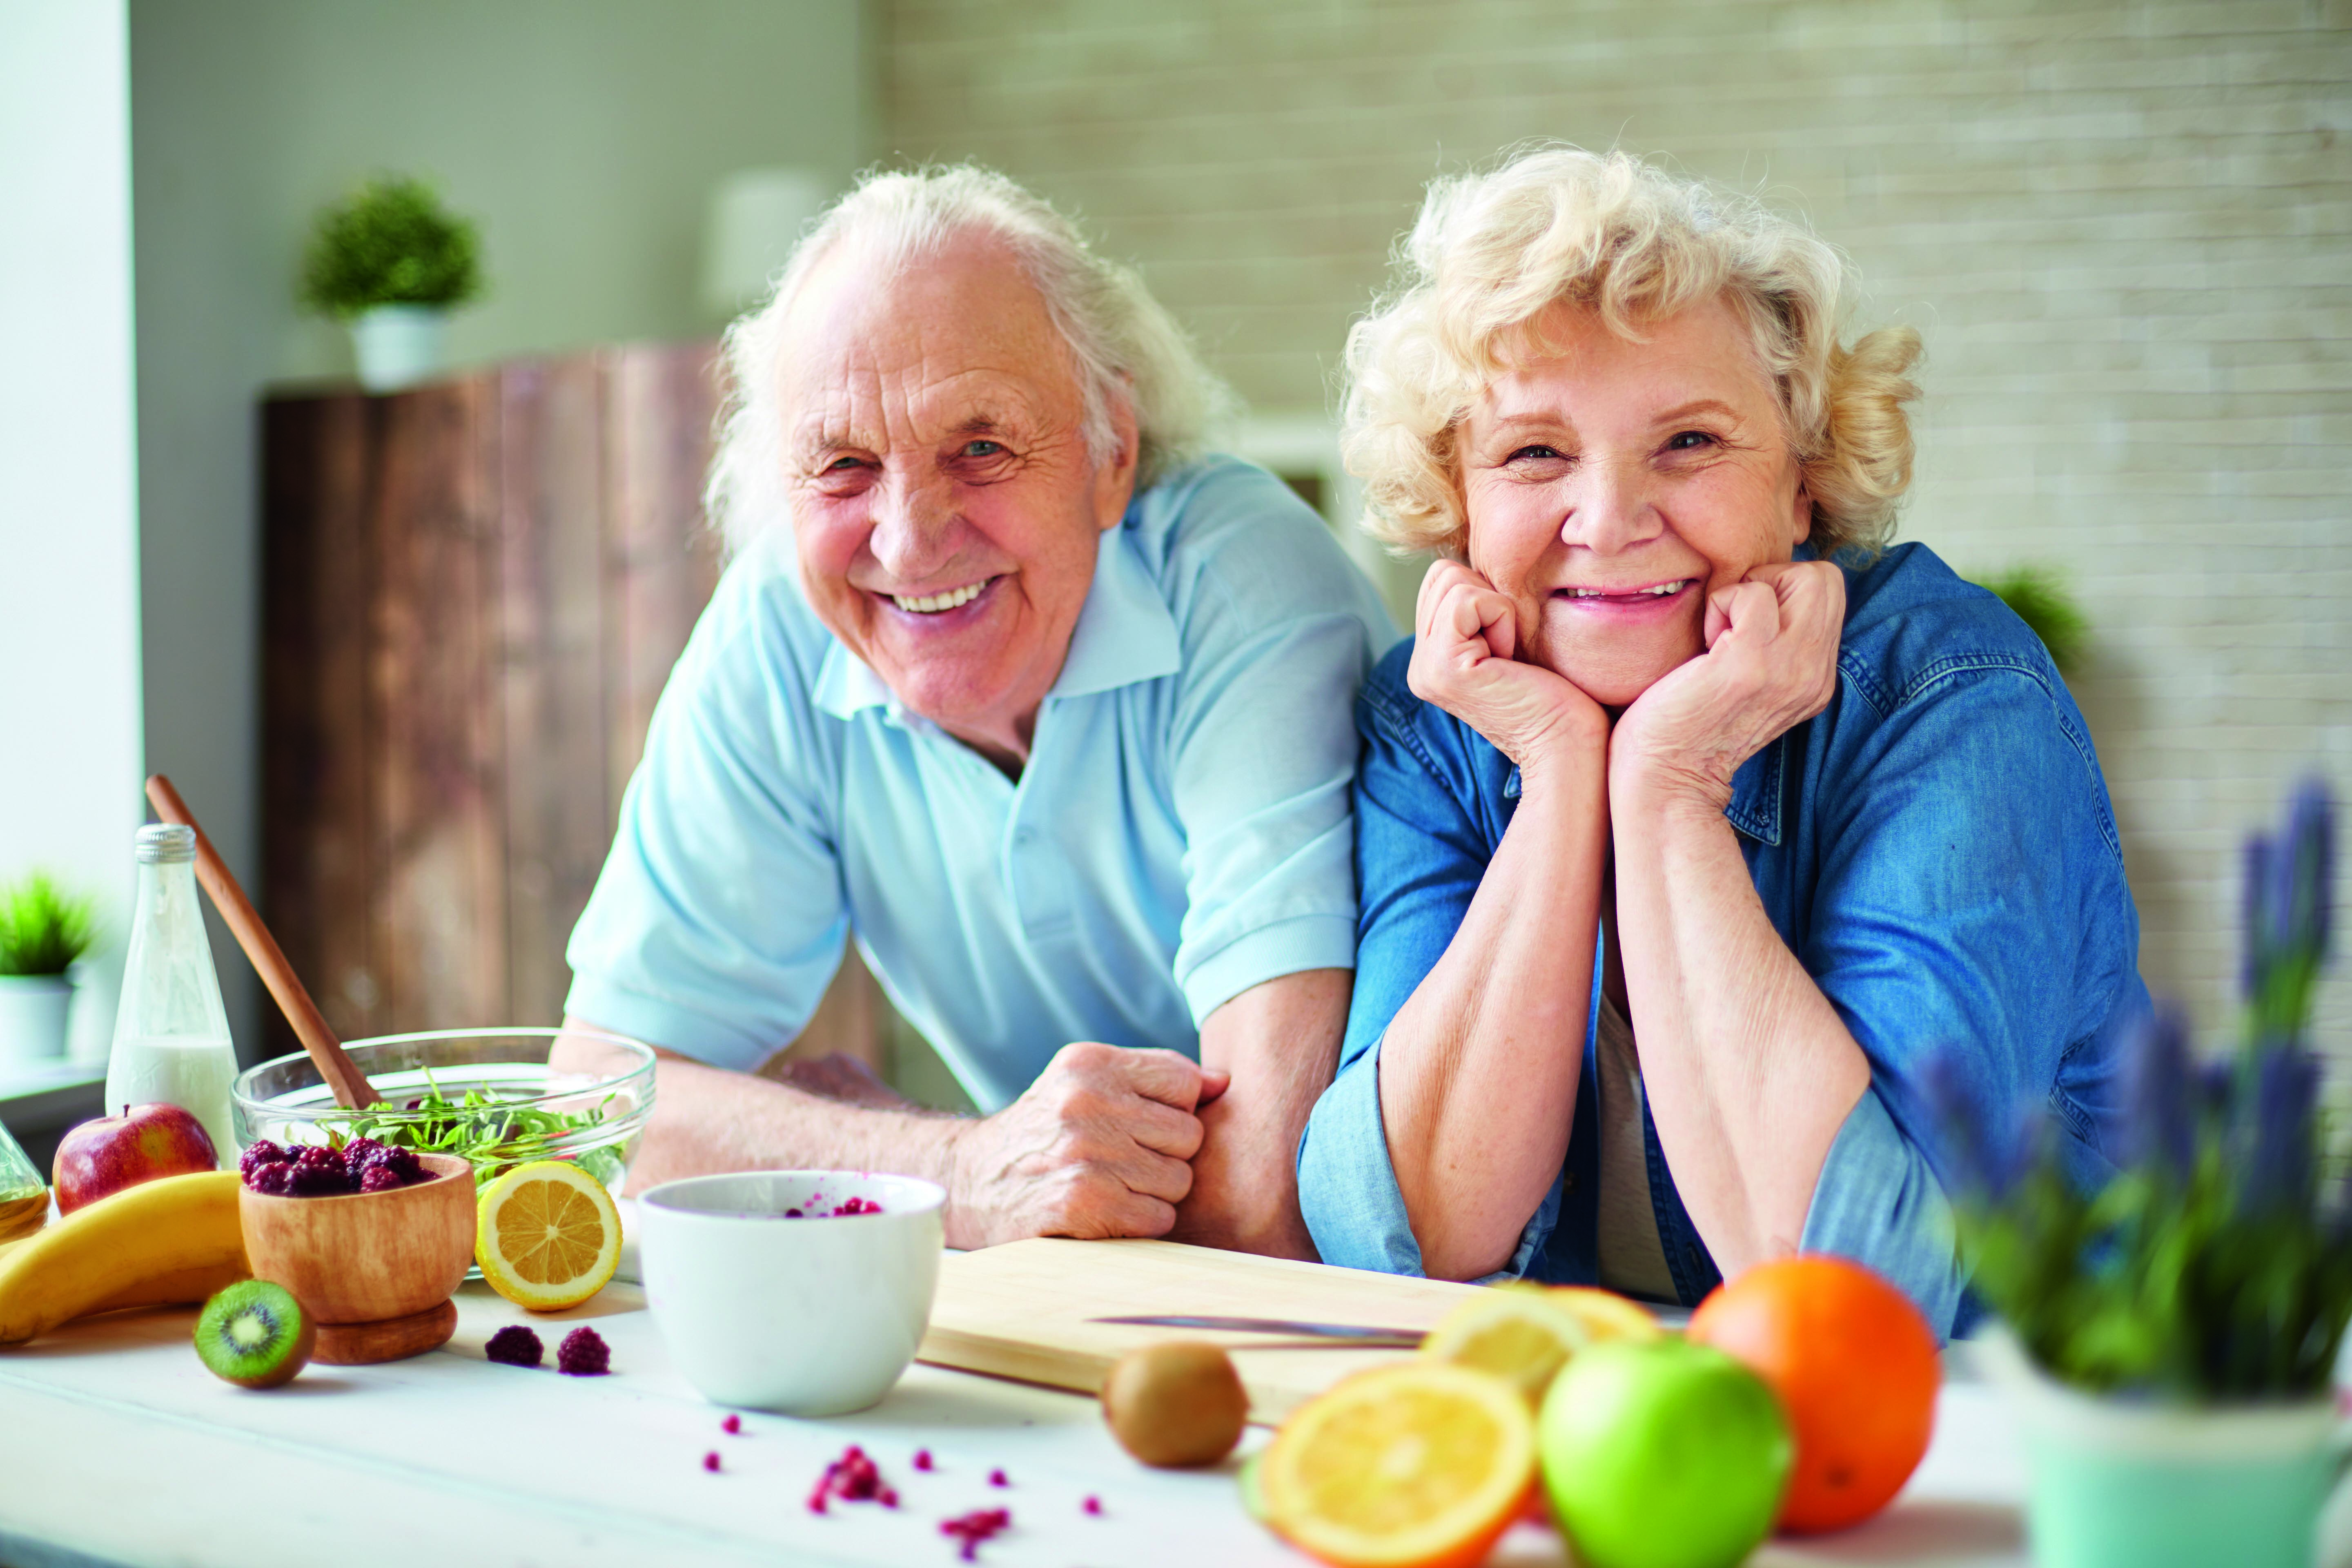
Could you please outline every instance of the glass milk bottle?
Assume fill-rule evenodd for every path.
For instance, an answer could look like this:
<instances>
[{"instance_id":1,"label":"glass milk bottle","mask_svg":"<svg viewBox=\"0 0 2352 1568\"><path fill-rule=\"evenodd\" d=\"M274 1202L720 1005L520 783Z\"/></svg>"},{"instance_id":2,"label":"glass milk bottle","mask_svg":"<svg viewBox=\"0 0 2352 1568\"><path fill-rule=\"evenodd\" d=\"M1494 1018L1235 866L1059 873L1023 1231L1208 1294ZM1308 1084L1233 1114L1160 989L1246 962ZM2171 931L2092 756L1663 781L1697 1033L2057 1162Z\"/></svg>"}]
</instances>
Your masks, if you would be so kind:
<instances>
[{"instance_id":1,"label":"glass milk bottle","mask_svg":"<svg viewBox=\"0 0 2352 1568\"><path fill-rule=\"evenodd\" d=\"M104 1095L105 1112L118 1116L129 1106L164 1101L187 1110L205 1127L223 1165L235 1165L237 1152L232 1120L231 1086L237 1069L225 1008L203 921L194 874L195 834L190 827L158 824L142 828L137 835L138 891Z\"/></svg>"}]
</instances>

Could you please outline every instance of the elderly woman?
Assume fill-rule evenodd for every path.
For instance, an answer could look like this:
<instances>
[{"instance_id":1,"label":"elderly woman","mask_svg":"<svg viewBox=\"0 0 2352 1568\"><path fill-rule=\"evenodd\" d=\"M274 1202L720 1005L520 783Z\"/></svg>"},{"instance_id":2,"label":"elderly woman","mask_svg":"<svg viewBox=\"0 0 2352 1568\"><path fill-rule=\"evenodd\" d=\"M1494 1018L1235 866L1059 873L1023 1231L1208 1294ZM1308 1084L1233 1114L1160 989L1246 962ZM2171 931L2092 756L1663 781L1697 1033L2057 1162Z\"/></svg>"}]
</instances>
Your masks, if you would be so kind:
<instances>
[{"instance_id":1,"label":"elderly woman","mask_svg":"<svg viewBox=\"0 0 2352 1568\"><path fill-rule=\"evenodd\" d=\"M1622 156L1549 149L1433 189L1410 242L1407 286L1350 335L1347 444L1379 530L1392 545L1441 551L1420 592L1415 640L1381 662L1359 700L1360 953L1342 1064L1300 1146L1301 1205L1327 1262L1459 1279L1525 1275L1692 1304L1724 1276L1794 1248L1846 1254L1892 1277L1945 1333L1968 1316L1922 1085L1927 1062L1952 1047L1965 1097L2006 1114L2027 1098L2055 1107L2081 1174L2099 1169L2098 1129L2113 1096L2108 1021L2146 1000L2134 966L2138 931L2106 794L2082 717L2032 632L1918 544L1882 548L1910 470L1913 332L1885 328L1840 345L1838 258L1793 223Z\"/></svg>"}]
</instances>

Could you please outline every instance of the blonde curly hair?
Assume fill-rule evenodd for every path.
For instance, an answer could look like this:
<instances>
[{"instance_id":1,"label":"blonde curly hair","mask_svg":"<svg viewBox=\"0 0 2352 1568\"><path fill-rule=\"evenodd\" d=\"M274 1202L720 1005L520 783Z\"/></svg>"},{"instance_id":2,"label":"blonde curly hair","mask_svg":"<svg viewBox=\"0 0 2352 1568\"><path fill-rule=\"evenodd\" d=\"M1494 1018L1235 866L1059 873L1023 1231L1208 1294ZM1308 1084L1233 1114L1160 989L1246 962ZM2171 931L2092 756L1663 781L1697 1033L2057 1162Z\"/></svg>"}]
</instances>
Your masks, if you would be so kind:
<instances>
[{"instance_id":1,"label":"blonde curly hair","mask_svg":"<svg viewBox=\"0 0 2352 1568\"><path fill-rule=\"evenodd\" d=\"M1638 340L1642 323L1719 297L1746 321L1759 361L1772 379L1790 442L1814 504L1811 542L1821 553L1883 547L1911 478L1915 447L1904 405L1920 395L1909 374L1922 349L1912 328L1882 327L1843 347L1837 339L1846 270L1837 252L1797 222L1772 213L1755 200L1669 174L1630 154L1549 145L1513 155L1491 173L1436 181L1398 256L1399 288L1349 332L1341 447L1348 468L1364 482L1367 531L1397 551L1464 554L1466 537L1455 431L1487 385L1532 347L1528 336L1542 311L1563 301L1596 310L1613 331Z\"/></svg>"}]
</instances>

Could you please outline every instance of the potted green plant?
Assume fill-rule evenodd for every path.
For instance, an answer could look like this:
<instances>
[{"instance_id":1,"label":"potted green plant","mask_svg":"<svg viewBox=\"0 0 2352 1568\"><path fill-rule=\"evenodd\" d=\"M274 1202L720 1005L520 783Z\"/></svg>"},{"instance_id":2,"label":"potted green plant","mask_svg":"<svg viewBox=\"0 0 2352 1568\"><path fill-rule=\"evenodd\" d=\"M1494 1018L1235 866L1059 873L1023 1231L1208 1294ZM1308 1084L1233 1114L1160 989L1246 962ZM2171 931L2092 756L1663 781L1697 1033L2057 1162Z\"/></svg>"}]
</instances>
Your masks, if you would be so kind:
<instances>
[{"instance_id":1,"label":"potted green plant","mask_svg":"<svg viewBox=\"0 0 2352 1568\"><path fill-rule=\"evenodd\" d=\"M472 224L446 211L432 188L415 178L385 175L372 179L319 216L304 258L300 293L306 306L346 322L352 332L361 383L373 393L415 385L444 368L446 312L478 296L481 286L478 237Z\"/></svg>"},{"instance_id":2,"label":"potted green plant","mask_svg":"<svg viewBox=\"0 0 2352 1568\"><path fill-rule=\"evenodd\" d=\"M2051 1568L2147 1568L2227 1563L2235 1568L2310 1568L2319 1513L2342 1466L2331 1377L2352 1307L2352 1225L2341 1180L2326 1173L2319 1061L2305 1043L2314 987L2330 947L2335 815L2327 794L2315 783L2294 795L2283 836L2254 835L2245 853L2244 1032L2230 1057L2198 1065L2180 1014L2164 1008L2135 1024L2126 1044L2116 1175L2086 1192L2062 1173L2046 1114L2028 1107L2010 1127L1988 1126L1967 1111L1947 1057L1936 1096L1961 1239L1976 1290L2001 1322L1980 1342L1980 1363L2007 1394L2025 1437L2033 1479L2028 1521L2036 1561Z\"/></svg>"},{"instance_id":3,"label":"potted green plant","mask_svg":"<svg viewBox=\"0 0 2352 1568\"><path fill-rule=\"evenodd\" d=\"M2059 573L2051 567L2031 563L2016 566L1993 576L1976 581L1996 595L2036 634L2063 676L2072 677L2081 671L2089 639L2090 623Z\"/></svg>"},{"instance_id":4,"label":"potted green plant","mask_svg":"<svg viewBox=\"0 0 2352 1568\"><path fill-rule=\"evenodd\" d=\"M0 1061L39 1061L64 1055L73 989L67 971L95 942L96 927L90 902L65 895L48 876L36 871L0 890Z\"/></svg>"}]
</instances>

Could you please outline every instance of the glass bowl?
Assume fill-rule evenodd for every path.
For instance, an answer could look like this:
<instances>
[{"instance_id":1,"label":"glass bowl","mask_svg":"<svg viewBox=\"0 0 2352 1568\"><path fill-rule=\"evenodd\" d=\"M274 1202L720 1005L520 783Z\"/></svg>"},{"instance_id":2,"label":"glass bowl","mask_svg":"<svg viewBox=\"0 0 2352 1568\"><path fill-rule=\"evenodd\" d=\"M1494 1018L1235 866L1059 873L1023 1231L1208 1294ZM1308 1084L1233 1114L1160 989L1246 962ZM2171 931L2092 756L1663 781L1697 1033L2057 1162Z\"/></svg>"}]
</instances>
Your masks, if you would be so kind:
<instances>
[{"instance_id":1,"label":"glass bowl","mask_svg":"<svg viewBox=\"0 0 2352 1568\"><path fill-rule=\"evenodd\" d=\"M288 1147L364 1134L387 1143L464 1155L473 1162L478 1187L521 1163L550 1158L577 1163L619 1196L655 1100L656 1053L640 1042L612 1035L551 1027L420 1032L345 1042L344 1050L384 1100L357 1111L338 1106L310 1058L301 1052L267 1061L240 1074L232 1089L234 1126L240 1151L264 1139ZM547 1062L558 1037L600 1047L597 1072L552 1073Z\"/></svg>"}]
</instances>

